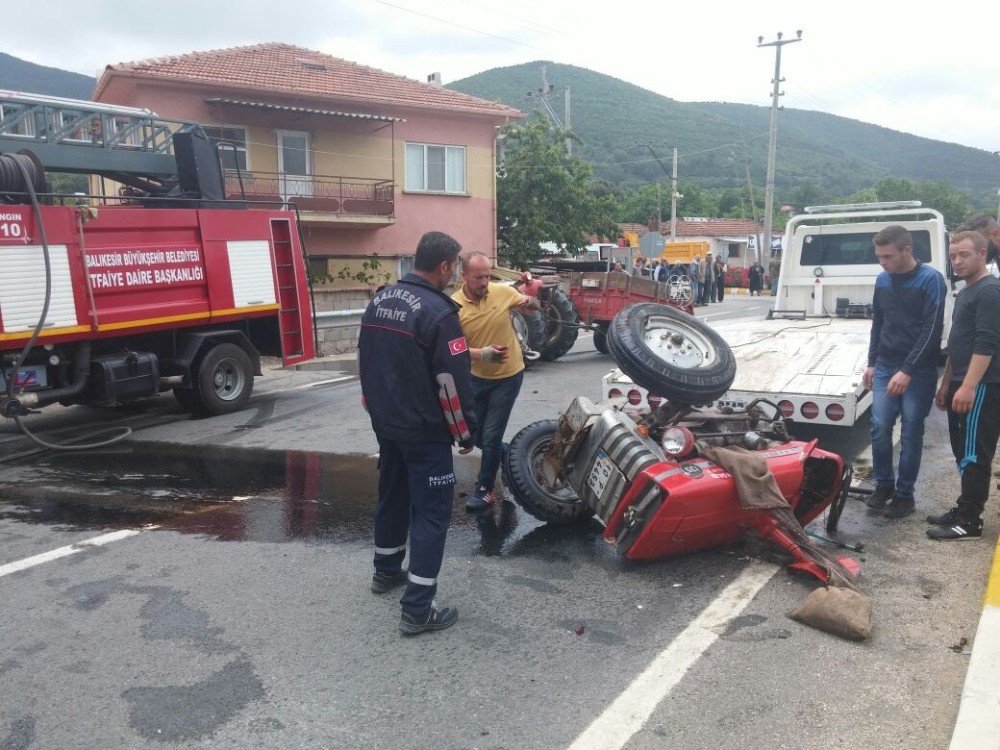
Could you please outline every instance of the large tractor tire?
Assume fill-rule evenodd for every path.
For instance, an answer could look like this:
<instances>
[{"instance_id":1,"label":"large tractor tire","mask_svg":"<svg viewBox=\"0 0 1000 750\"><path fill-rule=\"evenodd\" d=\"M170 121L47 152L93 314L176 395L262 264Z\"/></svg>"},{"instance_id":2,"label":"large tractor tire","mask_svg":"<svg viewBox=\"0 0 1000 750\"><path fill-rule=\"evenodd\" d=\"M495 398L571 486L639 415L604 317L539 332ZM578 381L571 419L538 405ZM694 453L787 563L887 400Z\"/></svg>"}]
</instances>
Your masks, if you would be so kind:
<instances>
[{"instance_id":1,"label":"large tractor tire","mask_svg":"<svg viewBox=\"0 0 1000 750\"><path fill-rule=\"evenodd\" d=\"M568 352L575 343L579 332L577 325L579 321L579 315L572 301L567 294L557 287L546 287L541 300L543 315L545 319L545 339L540 351L543 360L554 361Z\"/></svg>"},{"instance_id":2,"label":"large tractor tire","mask_svg":"<svg viewBox=\"0 0 1000 750\"><path fill-rule=\"evenodd\" d=\"M545 329L543 317L539 311L529 312L513 309L511 313L512 325L526 361L540 358L541 346L545 338Z\"/></svg>"},{"instance_id":3,"label":"large tractor tire","mask_svg":"<svg viewBox=\"0 0 1000 750\"><path fill-rule=\"evenodd\" d=\"M197 365L193 378L193 401L197 411L204 414L217 415L238 411L245 406L251 395L254 379L253 365L249 356L240 346L232 343L219 343L208 350Z\"/></svg>"},{"instance_id":4,"label":"large tractor tire","mask_svg":"<svg viewBox=\"0 0 1000 750\"><path fill-rule=\"evenodd\" d=\"M540 466L548 445L558 427L558 420L544 420L530 424L519 431L511 441L504 463L505 476L518 504L534 517L542 521L557 524L568 525L589 519L594 514L568 485L553 491L548 490L539 478Z\"/></svg>"},{"instance_id":5,"label":"large tractor tire","mask_svg":"<svg viewBox=\"0 0 1000 750\"><path fill-rule=\"evenodd\" d=\"M637 303L624 308L613 319L608 332L608 344L610 353L622 371L637 384L664 398L678 403L695 405L711 403L728 391L736 375L736 361L732 350L717 332L693 316L664 305L652 303Z\"/></svg>"}]
</instances>

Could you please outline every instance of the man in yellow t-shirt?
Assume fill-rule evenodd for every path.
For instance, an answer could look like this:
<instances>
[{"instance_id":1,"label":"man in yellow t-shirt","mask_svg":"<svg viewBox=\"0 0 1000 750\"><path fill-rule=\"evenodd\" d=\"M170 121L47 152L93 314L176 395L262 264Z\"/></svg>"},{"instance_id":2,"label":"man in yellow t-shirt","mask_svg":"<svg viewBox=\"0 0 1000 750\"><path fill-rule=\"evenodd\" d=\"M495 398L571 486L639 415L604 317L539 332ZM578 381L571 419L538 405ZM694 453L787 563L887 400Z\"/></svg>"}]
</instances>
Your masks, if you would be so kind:
<instances>
[{"instance_id":1,"label":"man in yellow t-shirt","mask_svg":"<svg viewBox=\"0 0 1000 750\"><path fill-rule=\"evenodd\" d=\"M511 309L539 310L538 300L521 294L512 287L490 282L492 262L484 253L474 252L462 256L462 287L451 296L460 307L459 318L472 358L473 409L477 428L475 443L483 452L475 491L465 505L467 512L480 512L493 506L496 475L506 449L503 436L523 379L524 362L510 316Z\"/></svg>"}]
</instances>

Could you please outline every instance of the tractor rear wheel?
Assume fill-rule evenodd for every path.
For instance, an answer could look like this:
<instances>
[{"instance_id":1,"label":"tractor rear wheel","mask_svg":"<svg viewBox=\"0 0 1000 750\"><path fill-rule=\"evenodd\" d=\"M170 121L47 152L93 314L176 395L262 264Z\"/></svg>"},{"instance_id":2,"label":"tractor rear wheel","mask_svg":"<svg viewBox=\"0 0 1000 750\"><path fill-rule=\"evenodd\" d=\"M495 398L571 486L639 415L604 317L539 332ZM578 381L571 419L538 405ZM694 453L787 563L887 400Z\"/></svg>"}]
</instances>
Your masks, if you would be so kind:
<instances>
[{"instance_id":1,"label":"tractor rear wheel","mask_svg":"<svg viewBox=\"0 0 1000 750\"><path fill-rule=\"evenodd\" d=\"M574 304L567 294L557 287L546 287L541 298L542 311L545 321L545 339L541 349L542 359L548 361L554 361L568 352L575 343L579 332L577 325L579 317Z\"/></svg>"},{"instance_id":2,"label":"tractor rear wheel","mask_svg":"<svg viewBox=\"0 0 1000 750\"><path fill-rule=\"evenodd\" d=\"M622 308L614 318L608 331L608 345L611 354L621 370L637 384L662 397L677 403L697 405L711 403L728 391L736 375L736 361L732 350L717 332L693 316L666 305L651 303L638 303Z\"/></svg>"}]
</instances>

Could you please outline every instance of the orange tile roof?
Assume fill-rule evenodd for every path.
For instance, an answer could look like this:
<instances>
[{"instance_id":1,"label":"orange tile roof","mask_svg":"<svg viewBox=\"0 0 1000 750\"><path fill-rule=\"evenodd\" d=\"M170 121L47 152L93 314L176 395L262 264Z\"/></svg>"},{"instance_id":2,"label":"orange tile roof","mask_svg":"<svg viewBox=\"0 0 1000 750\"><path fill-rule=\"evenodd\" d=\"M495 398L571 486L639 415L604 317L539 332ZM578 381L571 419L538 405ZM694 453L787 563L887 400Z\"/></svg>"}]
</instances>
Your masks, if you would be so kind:
<instances>
[{"instance_id":1,"label":"orange tile roof","mask_svg":"<svg viewBox=\"0 0 1000 750\"><path fill-rule=\"evenodd\" d=\"M519 117L523 114L517 109L438 86L421 82L314 51L283 43L266 43L254 45L197 52L106 66L92 98L98 99L113 77L122 76L218 85L233 89L322 99L456 111L500 117Z\"/></svg>"},{"instance_id":2,"label":"orange tile roof","mask_svg":"<svg viewBox=\"0 0 1000 750\"><path fill-rule=\"evenodd\" d=\"M686 237L697 236L740 236L761 233L762 226L752 221L736 219L707 219L705 220L678 220L677 225L677 235ZM670 222L664 222L661 226L661 231L665 234L669 234L670 228Z\"/></svg>"}]
</instances>

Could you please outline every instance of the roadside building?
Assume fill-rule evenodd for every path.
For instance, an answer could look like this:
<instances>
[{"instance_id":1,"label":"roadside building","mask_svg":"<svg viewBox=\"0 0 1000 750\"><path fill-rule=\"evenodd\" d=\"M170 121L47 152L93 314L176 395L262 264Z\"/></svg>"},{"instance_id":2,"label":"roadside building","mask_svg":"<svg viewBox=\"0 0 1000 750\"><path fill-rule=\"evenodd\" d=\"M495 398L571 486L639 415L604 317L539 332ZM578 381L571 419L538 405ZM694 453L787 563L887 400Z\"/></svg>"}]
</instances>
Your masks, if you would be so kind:
<instances>
[{"instance_id":1,"label":"roadside building","mask_svg":"<svg viewBox=\"0 0 1000 750\"><path fill-rule=\"evenodd\" d=\"M96 101L150 109L161 116L202 122L211 139L222 142L228 194L266 201L294 200L299 208L311 275L321 282L318 309L365 307L371 288L409 272L420 235L431 229L449 233L464 246L495 257L496 233L495 157L497 128L522 115L521 111L442 87L437 73L424 83L317 52L282 43L268 43L109 65L102 73L92 98ZM351 348L356 337L356 328L340 329L326 350Z\"/></svg>"}]
</instances>

